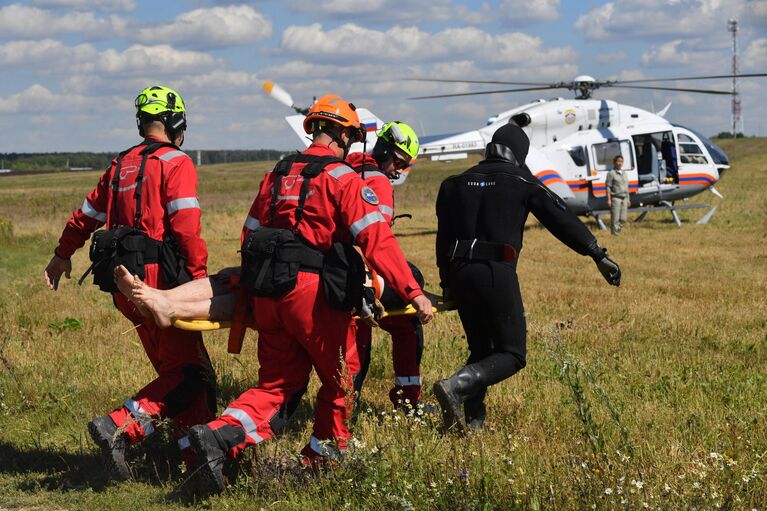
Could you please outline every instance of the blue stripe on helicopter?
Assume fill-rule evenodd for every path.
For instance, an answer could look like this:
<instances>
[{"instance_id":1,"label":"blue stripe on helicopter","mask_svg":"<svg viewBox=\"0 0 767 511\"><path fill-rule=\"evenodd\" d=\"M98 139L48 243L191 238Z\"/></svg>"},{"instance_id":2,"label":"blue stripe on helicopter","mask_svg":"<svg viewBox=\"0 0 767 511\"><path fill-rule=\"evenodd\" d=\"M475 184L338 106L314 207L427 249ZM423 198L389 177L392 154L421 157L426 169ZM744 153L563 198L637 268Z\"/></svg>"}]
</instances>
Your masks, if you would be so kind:
<instances>
[{"instance_id":1,"label":"blue stripe on helicopter","mask_svg":"<svg viewBox=\"0 0 767 511\"><path fill-rule=\"evenodd\" d=\"M712 185L717 181L713 177L703 174L698 174L690 176L679 176L679 184L687 183L691 183L693 182L698 185L700 181L704 181L710 185Z\"/></svg>"}]
</instances>

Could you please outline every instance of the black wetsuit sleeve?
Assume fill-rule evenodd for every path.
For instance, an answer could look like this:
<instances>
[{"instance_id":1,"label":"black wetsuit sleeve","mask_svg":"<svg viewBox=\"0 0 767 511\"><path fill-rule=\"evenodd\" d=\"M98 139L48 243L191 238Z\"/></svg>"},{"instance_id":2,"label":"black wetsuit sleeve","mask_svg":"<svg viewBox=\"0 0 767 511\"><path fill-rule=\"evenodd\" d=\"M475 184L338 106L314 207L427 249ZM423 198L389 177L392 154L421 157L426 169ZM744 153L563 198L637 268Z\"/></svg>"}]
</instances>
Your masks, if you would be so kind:
<instances>
[{"instance_id":1,"label":"black wetsuit sleeve","mask_svg":"<svg viewBox=\"0 0 767 511\"><path fill-rule=\"evenodd\" d=\"M440 286L444 288L449 287L448 276L449 257L448 254L450 244L455 240L454 230L450 218L448 208L448 199L447 199L449 183L446 181L441 184L436 203L436 212L438 223L436 239L436 260L439 271L440 281Z\"/></svg>"},{"instance_id":2,"label":"black wetsuit sleeve","mask_svg":"<svg viewBox=\"0 0 767 511\"><path fill-rule=\"evenodd\" d=\"M527 201L528 208L543 225L559 240L573 250L580 254L596 257L602 256L602 252L595 237L561 199L548 190L542 185L533 185L533 190Z\"/></svg>"}]
</instances>

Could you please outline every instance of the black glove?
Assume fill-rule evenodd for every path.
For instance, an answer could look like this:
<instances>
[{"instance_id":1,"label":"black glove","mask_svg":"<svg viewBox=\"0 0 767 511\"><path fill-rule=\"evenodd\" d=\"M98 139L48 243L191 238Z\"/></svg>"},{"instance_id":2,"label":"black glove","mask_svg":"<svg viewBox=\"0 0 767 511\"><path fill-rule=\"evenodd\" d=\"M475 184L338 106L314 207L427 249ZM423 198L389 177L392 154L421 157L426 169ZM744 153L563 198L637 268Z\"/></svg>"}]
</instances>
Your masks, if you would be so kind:
<instances>
[{"instance_id":1,"label":"black glove","mask_svg":"<svg viewBox=\"0 0 767 511\"><path fill-rule=\"evenodd\" d=\"M599 260L594 259L600 272L608 283L615 286L620 286L621 276L621 270L617 263L608 257L605 249L604 256Z\"/></svg>"}]
</instances>

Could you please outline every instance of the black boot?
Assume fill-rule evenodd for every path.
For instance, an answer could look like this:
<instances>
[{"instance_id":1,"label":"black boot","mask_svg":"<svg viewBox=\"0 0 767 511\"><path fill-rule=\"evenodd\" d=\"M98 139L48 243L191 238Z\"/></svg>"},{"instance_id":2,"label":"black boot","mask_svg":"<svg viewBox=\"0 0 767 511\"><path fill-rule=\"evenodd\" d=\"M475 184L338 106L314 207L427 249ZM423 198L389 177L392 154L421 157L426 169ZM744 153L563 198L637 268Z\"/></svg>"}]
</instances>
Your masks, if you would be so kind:
<instances>
[{"instance_id":1,"label":"black boot","mask_svg":"<svg viewBox=\"0 0 767 511\"><path fill-rule=\"evenodd\" d=\"M118 428L112 419L108 416L96 416L88 424L88 430L95 443L100 447L105 468L111 477L117 480L124 481L131 478L131 474L125 458L126 442L124 437L116 434Z\"/></svg>"},{"instance_id":2,"label":"black boot","mask_svg":"<svg viewBox=\"0 0 767 511\"><path fill-rule=\"evenodd\" d=\"M436 382L433 387L434 393L442 409L444 425L447 430L454 428L463 432L467 429L466 419L461 404L468 398L480 391L484 386L482 382L481 373L472 365L467 365L458 370L455 374L448 379Z\"/></svg>"},{"instance_id":3,"label":"black boot","mask_svg":"<svg viewBox=\"0 0 767 511\"><path fill-rule=\"evenodd\" d=\"M468 425L471 430L478 431L483 428L486 415L486 407L484 401L486 390L485 388L478 393L466 399L464 403L464 411Z\"/></svg>"},{"instance_id":4,"label":"black boot","mask_svg":"<svg viewBox=\"0 0 767 511\"><path fill-rule=\"evenodd\" d=\"M207 494L223 492L227 486L223 473L223 467L227 451L227 447L220 440L220 435L216 435L209 426L203 424L191 427L188 434L191 445L197 456L197 466L193 469L192 477L196 478L202 491Z\"/></svg>"}]
</instances>

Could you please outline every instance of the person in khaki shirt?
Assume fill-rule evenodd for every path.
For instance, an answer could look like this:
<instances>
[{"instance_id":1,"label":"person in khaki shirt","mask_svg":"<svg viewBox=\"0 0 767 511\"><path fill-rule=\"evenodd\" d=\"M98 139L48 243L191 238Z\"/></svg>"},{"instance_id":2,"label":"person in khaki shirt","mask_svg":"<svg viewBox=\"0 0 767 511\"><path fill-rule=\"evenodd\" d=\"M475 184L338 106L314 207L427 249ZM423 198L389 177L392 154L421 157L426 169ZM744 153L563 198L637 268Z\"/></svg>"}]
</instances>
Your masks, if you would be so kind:
<instances>
[{"instance_id":1,"label":"person in khaki shirt","mask_svg":"<svg viewBox=\"0 0 767 511\"><path fill-rule=\"evenodd\" d=\"M628 173L621 169L624 161L623 156L617 155L613 161L613 167L609 172L606 179L606 186L608 206L611 212L611 230L612 234L618 236L627 219L627 211L631 204L629 196L629 180Z\"/></svg>"}]
</instances>

